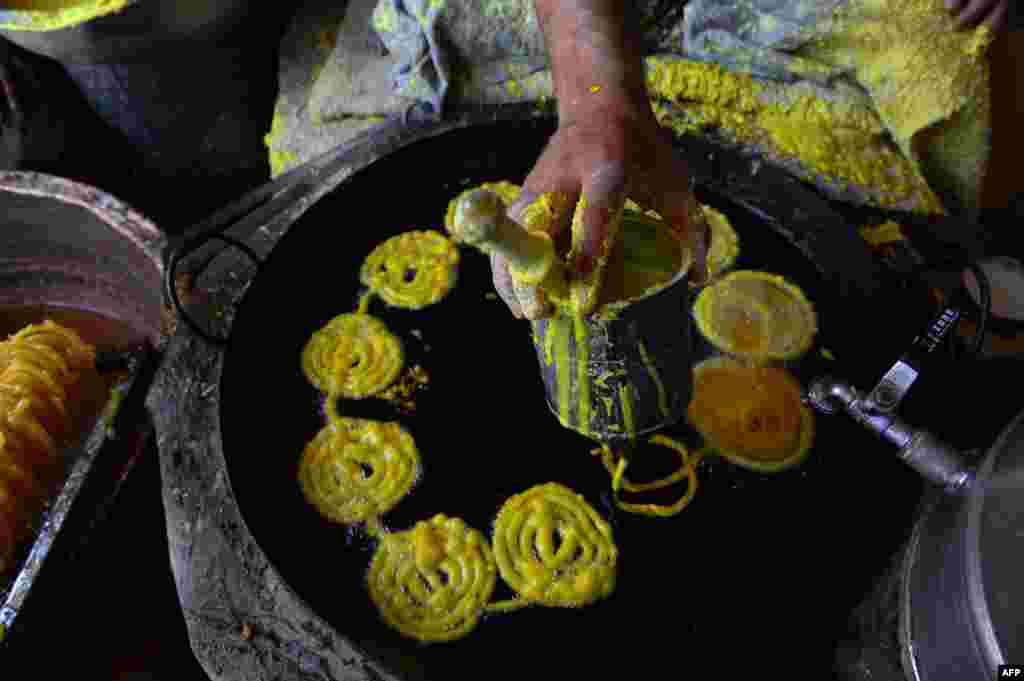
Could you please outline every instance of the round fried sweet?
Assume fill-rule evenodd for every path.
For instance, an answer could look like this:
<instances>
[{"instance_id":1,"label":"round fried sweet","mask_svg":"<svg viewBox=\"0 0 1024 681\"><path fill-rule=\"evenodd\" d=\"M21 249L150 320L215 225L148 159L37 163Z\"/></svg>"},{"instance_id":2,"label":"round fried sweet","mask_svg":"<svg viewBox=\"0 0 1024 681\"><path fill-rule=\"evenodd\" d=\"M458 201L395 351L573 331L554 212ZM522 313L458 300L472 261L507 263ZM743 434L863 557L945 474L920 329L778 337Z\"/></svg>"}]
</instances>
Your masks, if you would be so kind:
<instances>
[{"instance_id":1,"label":"round fried sweet","mask_svg":"<svg viewBox=\"0 0 1024 681\"><path fill-rule=\"evenodd\" d=\"M729 358L721 357L707 360L694 368L694 391L688 413L690 422L720 455L737 465L760 472L775 472L797 465L805 459L813 443L815 428L814 413L802 403L800 385L790 373L782 368L745 366Z\"/></svg>"},{"instance_id":2,"label":"round fried sweet","mask_svg":"<svg viewBox=\"0 0 1024 681\"><path fill-rule=\"evenodd\" d=\"M606 597L614 590L616 579L617 550L610 526L582 497L565 486L555 483L548 483L533 487L508 499L499 512L495 522L493 538L494 554L502 577L525 601L556 607L580 607Z\"/></svg>"},{"instance_id":3,"label":"round fried sweet","mask_svg":"<svg viewBox=\"0 0 1024 681\"><path fill-rule=\"evenodd\" d=\"M438 514L429 520L419 522L410 530L382 536L366 578L370 596L385 622L405 636L426 642L449 641L464 637L475 628L496 584L495 562L484 534L466 525L461 519Z\"/></svg>"},{"instance_id":4,"label":"round fried sweet","mask_svg":"<svg viewBox=\"0 0 1024 681\"><path fill-rule=\"evenodd\" d=\"M324 427L305 448L299 467L298 478L305 498L323 516L335 522L348 524L366 521L388 512L408 493L418 477L420 469L420 458L412 436L397 423L341 417Z\"/></svg>"},{"instance_id":5,"label":"round fried sweet","mask_svg":"<svg viewBox=\"0 0 1024 681\"><path fill-rule=\"evenodd\" d=\"M817 317L813 306L800 289L778 275L755 271L734 271L707 287L698 296L694 306L694 314L697 327L705 338L723 352L746 359L760 361L793 359L805 353L812 346L817 330Z\"/></svg>"},{"instance_id":6,"label":"round fried sweet","mask_svg":"<svg viewBox=\"0 0 1024 681\"><path fill-rule=\"evenodd\" d=\"M395 381L404 366L404 352L400 340L390 332L382 321L370 315L358 313L347 313L337 316L312 335L303 351L301 361L303 371L309 381L321 391L329 395L360 399L373 395L385 389Z\"/></svg>"},{"instance_id":7,"label":"round fried sweet","mask_svg":"<svg viewBox=\"0 0 1024 681\"><path fill-rule=\"evenodd\" d=\"M450 292L457 280L459 257L458 249L452 241L437 231L410 231L387 240L376 247L364 261L360 274L360 281L389 305L409 309L420 309L438 302Z\"/></svg>"}]
</instances>

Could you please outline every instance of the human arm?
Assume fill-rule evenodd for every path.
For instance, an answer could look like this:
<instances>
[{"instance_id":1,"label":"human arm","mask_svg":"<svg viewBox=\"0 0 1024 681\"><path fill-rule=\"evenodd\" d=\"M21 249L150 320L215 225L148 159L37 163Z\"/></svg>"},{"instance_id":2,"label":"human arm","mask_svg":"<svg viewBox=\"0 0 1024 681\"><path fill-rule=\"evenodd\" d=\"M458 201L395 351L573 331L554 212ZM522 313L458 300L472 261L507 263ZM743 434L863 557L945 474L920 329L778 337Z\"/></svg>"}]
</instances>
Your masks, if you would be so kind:
<instances>
[{"instance_id":1,"label":"human arm","mask_svg":"<svg viewBox=\"0 0 1024 681\"><path fill-rule=\"evenodd\" d=\"M639 34L626 15L630 0L535 0L535 7L546 40L558 106L559 126L524 184L522 195L509 211L512 219L520 219L524 208L543 193L560 193L567 197L552 226L552 238L575 228L568 266L570 281L589 282L600 279L615 239L617 222L626 197L658 212L694 250L696 279L705 272L706 228L691 223L699 211L690 187L690 172L684 160L674 151L670 133L657 124L648 100ZM524 303L534 296L517 297L505 261L499 255L491 258L496 289L517 317L538 318L547 316L551 310ZM585 198L580 220L571 228L574 209L581 197ZM595 300L583 300L581 307L592 311ZM582 291L597 291L596 286L584 285Z\"/></svg>"}]
</instances>

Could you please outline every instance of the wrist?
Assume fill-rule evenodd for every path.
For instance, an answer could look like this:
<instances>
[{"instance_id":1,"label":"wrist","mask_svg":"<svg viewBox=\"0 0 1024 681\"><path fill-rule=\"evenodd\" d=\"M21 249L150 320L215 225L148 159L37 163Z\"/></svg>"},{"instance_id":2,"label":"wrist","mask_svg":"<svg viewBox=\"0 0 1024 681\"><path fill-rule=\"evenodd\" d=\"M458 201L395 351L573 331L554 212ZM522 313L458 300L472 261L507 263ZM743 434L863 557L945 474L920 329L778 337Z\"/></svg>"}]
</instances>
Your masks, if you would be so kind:
<instances>
[{"instance_id":1,"label":"wrist","mask_svg":"<svg viewBox=\"0 0 1024 681\"><path fill-rule=\"evenodd\" d=\"M599 112L610 112L631 117L649 114L642 50L638 38L628 25L623 15L623 0L562 0L558 2L537 2L550 54L554 91L561 117L577 118Z\"/></svg>"}]
</instances>

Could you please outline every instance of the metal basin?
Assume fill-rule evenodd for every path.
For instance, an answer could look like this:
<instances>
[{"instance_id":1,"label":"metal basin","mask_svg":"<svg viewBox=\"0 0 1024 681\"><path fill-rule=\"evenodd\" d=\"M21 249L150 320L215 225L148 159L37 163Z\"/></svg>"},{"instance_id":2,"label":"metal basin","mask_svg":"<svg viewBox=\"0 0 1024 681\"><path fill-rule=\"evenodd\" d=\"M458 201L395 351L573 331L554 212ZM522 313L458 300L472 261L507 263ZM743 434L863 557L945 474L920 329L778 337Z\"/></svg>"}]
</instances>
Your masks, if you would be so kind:
<instances>
[{"instance_id":1,"label":"metal basin","mask_svg":"<svg viewBox=\"0 0 1024 681\"><path fill-rule=\"evenodd\" d=\"M1 172L0 177L0 337L46 318L71 326L101 351L163 347L165 335L160 282L163 268L160 259L163 237L153 224L108 195L92 187L39 173ZM0 580L0 646L10 646L22 629L21 615L43 569L81 543L98 507L109 500L141 450L143 440L132 436L150 432L128 405L141 401L138 391L144 388L150 362L139 361L128 379L118 383L108 406L109 421L100 421L81 446L66 450L67 477L57 497L51 501L34 541L18 556L14 581ZM153 352L138 352L138 360L155 356ZM108 425L122 436L110 439Z\"/></svg>"}]
</instances>

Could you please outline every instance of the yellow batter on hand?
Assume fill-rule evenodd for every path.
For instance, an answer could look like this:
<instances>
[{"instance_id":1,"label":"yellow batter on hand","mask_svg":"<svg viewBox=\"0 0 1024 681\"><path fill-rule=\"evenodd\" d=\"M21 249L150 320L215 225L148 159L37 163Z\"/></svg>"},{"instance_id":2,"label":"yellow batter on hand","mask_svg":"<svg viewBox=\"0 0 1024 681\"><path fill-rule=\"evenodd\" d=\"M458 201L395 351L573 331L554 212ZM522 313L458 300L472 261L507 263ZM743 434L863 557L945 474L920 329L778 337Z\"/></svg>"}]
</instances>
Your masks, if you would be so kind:
<instances>
[{"instance_id":1,"label":"yellow batter on hand","mask_svg":"<svg viewBox=\"0 0 1024 681\"><path fill-rule=\"evenodd\" d=\"M370 596L385 621L405 636L427 642L448 641L464 637L475 628L496 584L495 562L487 541L483 534L467 525L460 519L438 514L429 520L417 523L413 529L383 536L372 561L367 577Z\"/></svg>"},{"instance_id":2,"label":"yellow batter on hand","mask_svg":"<svg viewBox=\"0 0 1024 681\"><path fill-rule=\"evenodd\" d=\"M801 402L801 387L792 375L784 369L773 367L747 367L725 356L704 361L694 369L694 393L689 409L689 421L702 435L710 446L726 459L740 466L760 472L775 472L797 465L805 459L812 446L815 432L814 413Z\"/></svg>"},{"instance_id":3,"label":"yellow batter on hand","mask_svg":"<svg viewBox=\"0 0 1024 681\"><path fill-rule=\"evenodd\" d=\"M397 423L348 418L340 418L324 427L305 449L299 466L298 477L305 498L325 517L335 522L348 524L367 521L391 510L409 491L420 474L420 458L412 436Z\"/></svg>"},{"instance_id":4,"label":"yellow batter on hand","mask_svg":"<svg viewBox=\"0 0 1024 681\"><path fill-rule=\"evenodd\" d=\"M360 274L360 281L389 305L410 309L420 309L436 303L445 297L455 285L458 273L459 253L455 244L441 233L434 231L410 231L387 240L375 248L363 263Z\"/></svg>"},{"instance_id":5,"label":"yellow batter on hand","mask_svg":"<svg viewBox=\"0 0 1024 681\"><path fill-rule=\"evenodd\" d=\"M404 352L400 340L390 332L382 321L370 315L357 313L346 313L336 317L312 336L303 350L301 361L303 371L309 381L322 392L329 395L360 399L379 393L396 380L404 365Z\"/></svg>"},{"instance_id":6,"label":"yellow batter on hand","mask_svg":"<svg viewBox=\"0 0 1024 681\"><path fill-rule=\"evenodd\" d=\"M614 543L610 526L582 497L563 485L549 483L536 486L507 500L499 512L494 527L494 553L502 577L525 601L555 607L580 607L610 595L615 586L618 549Z\"/></svg>"},{"instance_id":7,"label":"yellow batter on hand","mask_svg":"<svg viewBox=\"0 0 1024 681\"><path fill-rule=\"evenodd\" d=\"M518 198L522 188L518 185L508 181L499 181L491 183L484 183L478 186L468 188L461 192L453 199L449 202L446 213L445 222L445 226L448 232L451 233L457 207L460 201L463 196L479 189L485 189L493 192L498 195L507 209Z\"/></svg>"}]
</instances>

